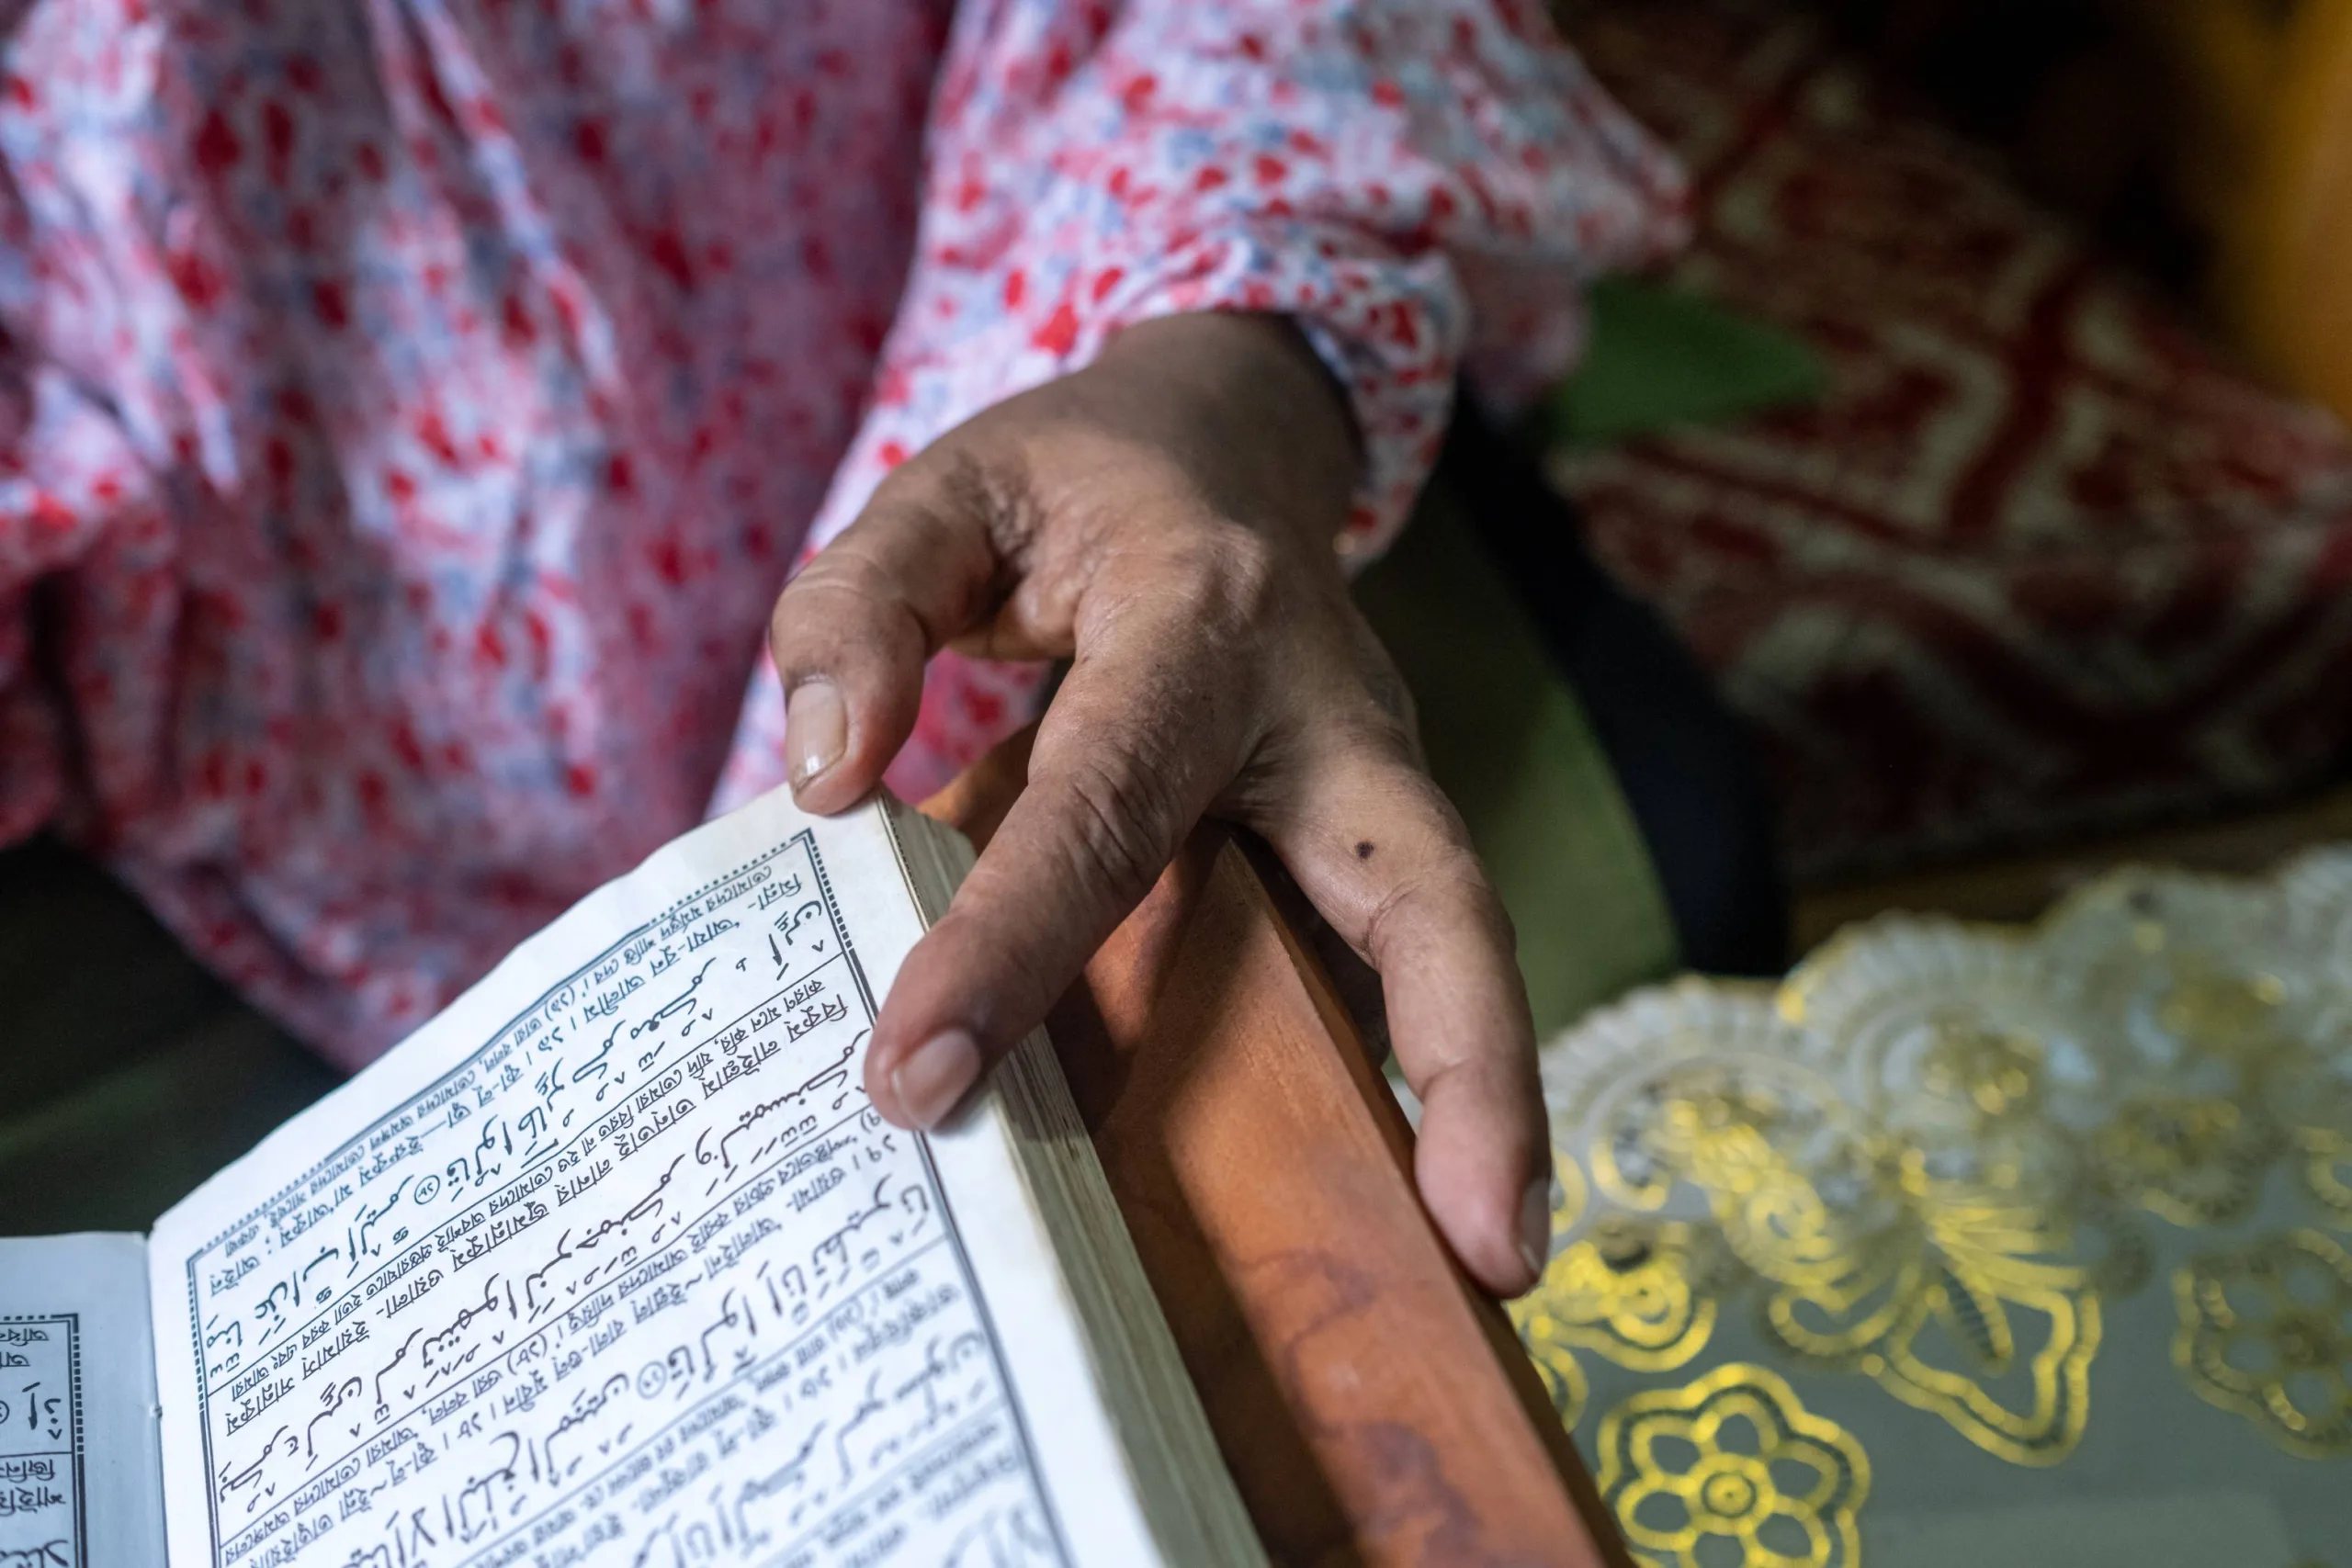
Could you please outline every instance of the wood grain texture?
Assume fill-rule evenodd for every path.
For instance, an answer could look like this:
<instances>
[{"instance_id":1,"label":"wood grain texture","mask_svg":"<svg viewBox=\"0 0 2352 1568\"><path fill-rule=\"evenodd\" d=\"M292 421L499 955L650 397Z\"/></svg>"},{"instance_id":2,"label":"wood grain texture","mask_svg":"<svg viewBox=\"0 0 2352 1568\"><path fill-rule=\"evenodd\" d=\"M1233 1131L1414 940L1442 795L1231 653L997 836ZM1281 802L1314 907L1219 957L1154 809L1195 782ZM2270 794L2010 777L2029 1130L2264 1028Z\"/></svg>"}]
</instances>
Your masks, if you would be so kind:
<instances>
[{"instance_id":1,"label":"wood grain texture","mask_svg":"<svg viewBox=\"0 0 2352 1568\"><path fill-rule=\"evenodd\" d=\"M1295 1565L1613 1565L1629 1561L1503 1314L1458 1271L1420 1209L1409 1177L1411 1134L1321 969L1285 921L1255 867L1225 829L1204 825L1134 915L1114 934L1048 1021L1065 1072L1220 1446L1273 1560ZM924 807L982 841L1001 818L1025 772L1025 738L985 761Z\"/></svg>"}]
</instances>

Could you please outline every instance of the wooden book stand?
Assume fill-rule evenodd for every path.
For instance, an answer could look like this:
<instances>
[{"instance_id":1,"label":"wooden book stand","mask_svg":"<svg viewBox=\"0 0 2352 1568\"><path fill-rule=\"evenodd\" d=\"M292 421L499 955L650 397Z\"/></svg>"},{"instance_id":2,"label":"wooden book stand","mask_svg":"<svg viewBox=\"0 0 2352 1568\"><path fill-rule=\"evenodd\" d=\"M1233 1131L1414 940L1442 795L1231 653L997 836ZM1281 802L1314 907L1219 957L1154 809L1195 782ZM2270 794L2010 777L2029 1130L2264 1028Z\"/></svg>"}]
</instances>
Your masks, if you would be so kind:
<instances>
[{"instance_id":1,"label":"wooden book stand","mask_svg":"<svg viewBox=\"0 0 2352 1568\"><path fill-rule=\"evenodd\" d=\"M1048 1024L1070 1086L1225 1457L1274 1562L1299 1567L1519 1564L1628 1568L1630 1561L1504 1314L1461 1274L1420 1209L1410 1177L1411 1133L1320 966L1281 916L1274 895L1227 829L1204 824L1052 1015ZM923 807L984 844L1025 780L1028 736L1016 737Z\"/></svg>"}]
</instances>

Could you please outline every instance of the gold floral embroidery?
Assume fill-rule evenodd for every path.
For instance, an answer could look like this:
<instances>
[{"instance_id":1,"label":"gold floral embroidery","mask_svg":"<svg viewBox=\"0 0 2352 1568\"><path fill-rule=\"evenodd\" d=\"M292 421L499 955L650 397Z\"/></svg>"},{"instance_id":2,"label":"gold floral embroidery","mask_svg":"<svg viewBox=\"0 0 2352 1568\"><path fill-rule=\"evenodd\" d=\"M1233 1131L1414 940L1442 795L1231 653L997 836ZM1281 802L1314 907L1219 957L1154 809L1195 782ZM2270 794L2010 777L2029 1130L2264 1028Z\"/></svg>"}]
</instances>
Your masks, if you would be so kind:
<instances>
[{"instance_id":1,"label":"gold floral embroidery","mask_svg":"<svg viewBox=\"0 0 2352 1568\"><path fill-rule=\"evenodd\" d=\"M2303 1141L2307 1155L2304 1171L2305 1184L2312 1196L2328 1211L2333 1224L2352 1227L2352 1142L2328 1132L2304 1134Z\"/></svg>"},{"instance_id":2,"label":"gold floral embroidery","mask_svg":"<svg viewBox=\"0 0 2352 1568\"><path fill-rule=\"evenodd\" d=\"M2026 931L1896 919L1843 935L1775 988L1690 981L1638 994L1545 1050L1544 1077L1563 1179L1548 1269L1512 1315L1571 1427L1589 1404L1587 1355L1637 1373L1692 1380L1639 1393L1608 1412L1596 1437L1622 1517L1647 1562L1850 1563L1854 1538L1834 1521L1866 1495L1867 1467L1814 1432L1824 1468L1758 1476L1756 1455L1804 1429L1788 1386L1757 1367L1707 1367L1724 1314L1752 1299L1763 1331L1802 1371L1860 1373L2012 1463L2063 1461L2084 1435L2108 1297L2140 1289L2166 1238L2300 1204L2307 1223L2352 1232L2352 849L2316 855L2262 886L2133 870L2105 879ZM2297 1454L2352 1455L2352 1262L2346 1237L2304 1228L2202 1256L2175 1274L2179 1370L2208 1402L2242 1414ZM1737 1387L1750 1404L1712 1427L1717 1457L1691 1438L1710 1400ZM1815 1508L1838 1465L1858 1482L1838 1506Z\"/></svg>"},{"instance_id":3,"label":"gold floral embroidery","mask_svg":"<svg viewBox=\"0 0 2352 1568\"><path fill-rule=\"evenodd\" d=\"M2197 1049L2224 1056L2244 1055L2271 1048L2279 1043L2276 1032L2279 1010L2288 995L2280 977L2267 972L2237 973L2208 954L2192 951L2178 957L2156 1004L2155 1020L2162 1029ZM2155 946L2160 953L2167 945L2161 941Z\"/></svg>"},{"instance_id":4,"label":"gold floral embroidery","mask_svg":"<svg viewBox=\"0 0 2352 1568\"><path fill-rule=\"evenodd\" d=\"M1584 1376L1574 1354L1578 1348L1600 1352L1619 1364L1639 1371L1668 1371L1687 1363L1710 1340L1716 1317L1716 1302L1698 1288L1694 1258L1698 1238L1691 1224L1612 1217L1554 1256L1537 1290L1513 1305L1513 1320L1563 1414L1572 1425L1585 1396Z\"/></svg>"},{"instance_id":5,"label":"gold floral embroidery","mask_svg":"<svg viewBox=\"0 0 2352 1568\"><path fill-rule=\"evenodd\" d=\"M2041 1094L2038 1054L2017 1043L2023 1035L1941 1014L1918 1055L1936 1064L1939 1091L1967 1113L1951 1128L1942 1111L1906 1124L1871 1124L1834 1072L1826 1038L1758 994L1681 989L1629 1010L1604 1036L1587 1040L1557 1098L1591 1108L1592 1192L1602 1207L1561 1252L1539 1298L1551 1309L1561 1290L1599 1272L1595 1253L1607 1225L1641 1222L1687 1290L1705 1238L1719 1236L1742 1275L1762 1286L1765 1322L1787 1348L1824 1370L1860 1371L1908 1403L1935 1412L1985 1449L2021 1463L2056 1462L2074 1448L2087 1418L2087 1372L2099 1341L2098 1258L2068 1219L2067 1192L2078 1181L2064 1142L2039 1130L2027 1111ZM1574 1340L1625 1366L1645 1366L1622 1334L1612 1343Z\"/></svg>"},{"instance_id":6,"label":"gold floral embroidery","mask_svg":"<svg viewBox=\"0 0 2352 1568\"><path fill-rule=\"evenodd\" d=\"M1646 1560L1687 1568L1858 1568L1857 1516L1869 1493L1870 1467L1863 1447L1836 1423L1807 1412L1785 1381L1762 1367L1734 1362L1716 1368L1683 1388L1639 1393L1608 1413L1599 1429L1600 1487L1613 1507L1630 1545Z\"/></svg>"},{"instance_id":7,"label":"gold floral embroidery","mask_svg":"<svg viewBox=\"0 0 2352 1568\"><path fill-rule=\"evenodd\" d=\"M1514 1311L1513 1317L1529 1355L1550 1400L1566 1427L1572 1429L1579 1423L1590 1392L1588 1378L1567 1338L1554 1333L1551 1321L1533 1322Z\"/></svg>"},{"instance_id":8,"label":"gold floral embroidery","mask_svg":"<svg viewBox=\"0 0 2352 1568\"><path fill-rule=\"evenodd\" d=\"M2245 1416L2288 1450L2318 1458L2352 1453L2352 1255L2317 1230L2300 1230L2263 1239L2245 1248L2201 1257L2176 1273L2175 1292L2180 1318L2173 1355L2195 1391L2209 1402Z\"/></svg>"},{"instance_id":9,"label":"gold floral embroidery","mask_svg":"<svg viewBox=\"0 0 2352 1568\"><path fill-rule=\"evenodd\" d=\"M1573 1427L1581 1414L1589 1386L1576 1353L1578 1348L1599 1351L1621 1365L1638 1371L1667 1371L1684 1365L1704 1347L1713 1334L1718 1305L1704 1287L1714 1268L1702 1260L1708 1248L1698 1226L1611 1214L1594 1226L1591 1234L1555 1249L1536 1289L1510 1305L1510 1316L1565 1421ZM1555 1155L1560 1188L1553 1212L1554 1237L1574 1229L1585 1203L1582 1172L1571 1156Z\"/></svg>"},{"instance_id":10,"label":"gold floral embroidery","mask_svg":"<svg viewBox=\"0 0 2352 1568\"><path fill-rule=\"evenodd\" d=\"M2045 942L2095 1048L2112 1061L2116 1095L2078 1108L2069 1120L2091 1136L2095 1178L2104 1190L2178 1226L2226 1224L2253 1212L2267 1172L2287 1146L2286 1131L2264 1106L2267 1088L2302 1059L2309 1006L2273 968L2281 941L2278 902L2261 890L2154 873L2125 873L2071 900L2047 921Z\"/></svg>"},{"instance_id":11,"label":"gold floral embroidery","mask_svg":"<svg viewBox=\"0 0 2352 1568\"><path fill-rule=\"evenodd\" d=\"M1958 1008L1939 1009L1925 1021L1930 1042L1920 1060L1919 1085L1928 1095L1968 1105L1987 1121L1996 1121L2035 1110L2041 1100L2045 1053L2040 1042L2030 1036L1990 1024Z\"/></svg>"},{"instance_id":12,"label":"gold floral embroidery","mask_svg":"<svg viewBox=\"0 0 2352 1568\"><path fill-rule=\"evenodd\" d=\"M2095 1136L2094 1156L2103 1185L2175 1224L2189 1227L2217 1224L2242 1217L2255 1205L2262 1178L2284 1145L2278 1131L2258 1109L2229 1100L2160 1092L2129 1096Z\"/></svg>"}]
</instances>

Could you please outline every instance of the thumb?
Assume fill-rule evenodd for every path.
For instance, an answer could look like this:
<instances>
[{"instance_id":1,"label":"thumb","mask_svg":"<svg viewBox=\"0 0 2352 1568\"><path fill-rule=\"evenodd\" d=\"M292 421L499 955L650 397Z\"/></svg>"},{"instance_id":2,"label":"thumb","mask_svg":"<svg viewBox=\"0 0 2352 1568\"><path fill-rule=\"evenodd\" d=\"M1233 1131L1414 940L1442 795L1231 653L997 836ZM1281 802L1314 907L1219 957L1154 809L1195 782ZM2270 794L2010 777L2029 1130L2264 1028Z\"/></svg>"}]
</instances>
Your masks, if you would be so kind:
<instances>
[{"instance_id":1,"label":"thumb","mask_svg":"<svg viewBox=\"0 0 2352 1568\"><path fill-rule=\"evenodd\" d=\"M996 555L984 517L959 498L959 487L941 468L955 459L925 454L895 469L852 525L820 551L785 588L772 615L769 643L786 701L786 750L789 781L798 806L819 815L847 809L875 786L912 728L919 710L924 666L932 652L991 613L998 574Z\"/></svg>"}]
</instances>

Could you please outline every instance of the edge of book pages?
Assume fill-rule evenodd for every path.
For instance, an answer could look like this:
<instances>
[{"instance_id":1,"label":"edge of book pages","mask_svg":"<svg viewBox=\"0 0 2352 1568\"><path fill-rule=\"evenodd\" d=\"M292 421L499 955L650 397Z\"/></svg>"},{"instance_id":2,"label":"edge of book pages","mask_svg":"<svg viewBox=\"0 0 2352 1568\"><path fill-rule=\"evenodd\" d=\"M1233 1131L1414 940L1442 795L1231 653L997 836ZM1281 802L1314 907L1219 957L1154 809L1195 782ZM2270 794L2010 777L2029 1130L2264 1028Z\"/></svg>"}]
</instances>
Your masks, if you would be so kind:
<instances>
[{"instance_id":1,"label":"edge of book pages","mask_svg":"<svg viewBox=\"0 0 2352 1568\"><path fill-rule=\"evenodd\" d=\"M1245 1567L1266 1560L1215 1441L1196 1390L1186 1371L1043 1027L1030 1033L998 1069L980 1115L1001 1114L1037 1213L1065 1269L1065 1283L1095 1362L1095 1372L1152 1534L1171 1561ZM884 809L926 927L938 919L976 858L962 834L893 799Z\"/></svg>"},{"instance_id":2,"label":"edge of book pages","mask_svg":"<svg viewBox=\"0 0 2352 1568\"><path fill-rule=\"evenodd\" d=\"M1016 1404L1046 1405L1031 1423L1033 1472L1066 1527L1069 1561L1250 1565L1266 1562L1042 1029L1023 1042L953 1123L925 1145L968 1248L970 1269ZM222 1221L254 1209L276 1178L351 1141L379 1107L401 1103L506 1020L520 982L559 972L600 932L625 928L632 908L660 907L696 875L807 829L840 845L871 821L891 846L919 933L939 917L974 857L959 833L882 795L836 818L808 818L779 791L676 839L537 933L424 1028L344 1088L279 1128L156 1223L150 1271L167 1537L181 1567L213 1561L212 1479L192 1432L198 1372L187 1351L166 1352L166 1326L195 1324L195 1290L177 1284L167 1261L218 1240ZM903 947L875 967L876 1002L894 977Z\"/></svg>"}]
</instances>

